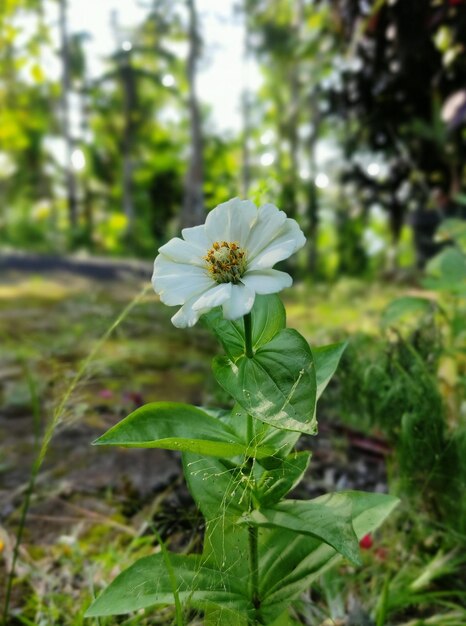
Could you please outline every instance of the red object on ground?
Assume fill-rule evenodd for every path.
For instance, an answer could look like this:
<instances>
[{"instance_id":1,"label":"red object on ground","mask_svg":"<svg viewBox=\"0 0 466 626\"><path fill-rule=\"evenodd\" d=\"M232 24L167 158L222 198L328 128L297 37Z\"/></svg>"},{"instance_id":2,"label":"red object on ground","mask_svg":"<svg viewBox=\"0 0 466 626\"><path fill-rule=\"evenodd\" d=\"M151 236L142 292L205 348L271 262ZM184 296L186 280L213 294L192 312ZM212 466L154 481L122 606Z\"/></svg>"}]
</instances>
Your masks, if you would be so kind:
<instances>
[{"instance_id":1,"label":"red object on ground","mask_svg":"<svg viewBox=\"0 0 466 626\"><path fill-rule=\"evenodd\" d=\"M371 534L367 534L360 540L359 544L362 549L369 549L371 548L373 544L373 540Z\"/></svg>"}]
</instances>

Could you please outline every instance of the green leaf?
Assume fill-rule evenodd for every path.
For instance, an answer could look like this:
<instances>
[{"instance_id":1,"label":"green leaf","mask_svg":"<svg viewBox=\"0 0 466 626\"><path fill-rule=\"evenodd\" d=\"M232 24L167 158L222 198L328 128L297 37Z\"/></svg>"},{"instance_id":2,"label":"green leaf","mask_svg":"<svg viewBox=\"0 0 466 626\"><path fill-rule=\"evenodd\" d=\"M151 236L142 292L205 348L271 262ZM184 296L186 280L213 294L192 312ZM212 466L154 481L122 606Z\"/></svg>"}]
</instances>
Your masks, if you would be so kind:
<instances>
[{"instance_id":1,"label":"green leaf","mask_svg":"<svg viewBox=\"0 0 466 626\"><path fill-rule=\"evenodd\" d=\"M243 587L248 588L249 558L248 528L237 524L237 520L247 508L249 502L244 493L244 476L239 469L223 459L209 459L193 454L186 453L182 454L185 477L190 491L197 505L207 521L205 534L203 555L206 564L219 570L225 570L238 581L243 581Z\"/></svg>"},{"instance_id":2,"label":"green leaf","mask_svg":"<svg viewBox=\"0 0 466 626\"><path fill-rule=\"evenodd\" d=\"M332 547L355 564L360 564L359 548L358 541L352 525L352 499L344 493L333 493L308 501L288 500L278 503L272 507L254 511L249 514L244 514L240 522L253 524L259 526L279 528L317 537Z\"/></svg>"},{"instance_id":3,"label":"green leaf","mask_svg":"<svg viewBox=\"0 0 466 626\"><path fill-rule=\"evenodd\" d=\"M381 320L382 326L386 328L397 322L402 318L409 316L423 315L432 310L435 305L435 303L426 298L410 296L394 299L384 311Z\"/></svg>"},{"instance_id":4,"label":"green leaf","mask_svg":"<svg viewBox=\"0 0 466 626\"><path fill-rule=\"evenodd\" d=\"M260 544L260 588L262 599L262 615L266 623L272 622L287 608L292 600L296 598L316 580L327 569L337 563L341 557L335 549L317 537L303 535L278 528L271 529ZM339 493L351 498L353 527L359 541L367 533L374 532L400 502L397 498L384 494L349 491Z\"/></svg>"},{"instance_id":5,"label":"green leaf","mask_svg":"<svg viewBox=\"0 0 466 626\"><path fill-rule=\"evenodd\" d=\"M466 256L460 249L453 247L448 247L443 250L428 262L426 269L427 276L422 283L426 288L449 292L466 294Z\"/></svg>"},{"instance_id":6,"label":"green leaf","mask_svg":"<svg viewBox=\"0 0 466 626\"><path fill-rule=\"evenodd\" d=\"M465 254L466 250L466 224L465 220L458 218L450 218L443 221L439 226L435 234L435 241L444 242L454 242ZM466 204L466 195L462 194L463 204Z\"/></svg>"},{"instance_id":7,"label":"green leaf","mask_svg":"<svg viewBox=\"0 0 466 626\"><path fill-rule=\"evenodd\" d=\"M319 399L336 370L342 355L347 346L347 342L344 342L312 349L316 373L316 378L317 388L316 399ZM299 433L285 432L280 430L269 428L260 441L261 445L266 445L275 449L277 455L285 456L292 450L296 442L299 437Z\"/></svg>"},{"instance_id":8,"label":"green leaf","mask_svg":"<svg viewBox=\"0 0 466 626\"><path fill-rule=\"evenodd\" d=\"M317 391L317 399L319 399L337 369L341 357L347 346L347 342L342 342L340 343L332 344L312 349L316 371Z\"/></svg>"},{"instance_id":9,"label":"green leaf","mask_svg":"<svg viewBox=\"0 0 466 626\"><path fill-rule=\"evenodd\" d=\"M183 453L182 457L183 461L184 474L190 491L197 505L206 519L217 519L221 516L238 518L245 510L246 504L241 505L241 501L244 500L244 485L240 471L237 466L223 459L208 459L197 454Z\"/></svg>"},{"instance_id":10,"label":"green leaf","mask_svg":"<svg viewBox=\"0 0 466 626\"><path fill-rule=\"evenodd\" d=\"M251 312L252 324L252 342L254 351L269 342L277 333L285 327L286 321L285 309L279 297L275 294L269 295L257 295ZM221 307L217 307L202 317L204 324L215 334L222 344L228 356L233 359L243 355L245 351L244 326L243 319L232 321L224 319Z\"/></svg>"},{"instance_id":11,"label":"green leaf","mask_svg":"<svg viewBox=\"0 0 466 626\"><path fill-rule=\"evenodd\" d=\"M317 423L315 415L316 391L316 379L312 353L305 339L296 330L286 329L279 332L272 340L256 351L253 358L242 356L235 360L224 357L214 358L213 367L214 375L219 383L242 407L250 415L277 428L314 434L317 430Z\"/></svg>"},{"instance_id":12,"label":"green leaf","mask_svg":"<svg viewBox=\"0 0 466 626\"><path fill-rule=\"evenodd\" d=\"M256 419L251 416L253 423L253 444L263 448L273 449L273 456L261 458L261 465L267 469L272 469L280 467L283 460L293 449L301 434L297 432L282 430ZM219 418L234 432L237 439L245 444L249 441L249 436L247 427L248 419L248 413L237 402L231 411L216 412ZM211 409L205 409L210 413L212 413ZM251 457L255 457L253 449Z\"/></svg>"},{"instance_id":13,"label":"green leaf","mask_svg":"<svg viewBox=\"0 0 466 626\"><path fill-rule=\"evenodd\" d=\"M174 604L173 584L164 562L163 555L159 553L139 560L119 575L93 603L87 611L84 617L93 617L125 614L145 608ZM205 565L202 558L198 556L183 556L176 554L170 554L170 559L180 601L185 605L201 609L211 606L220 606L226 611L244 614L249 610L249 600L242 587L233 577Z\"/></svg>"},{"instance_id":14,"label":"green leaf","mask_svg":"<svg viewBox=\"0 0 466 626\"><path fill-rule=\"evenodd\" d=\"M94 445L107 445L144 448L159 448L183 451L188 451L211 456L222 457L233 457L239 455L248 455L253 452L257 458L262 458L273 454L273 448L264 446L255 446L253 451L249 450L246 445L239 440L233 431L225 423L197 408L186 404L169 402L151 403L139 408L109 430L95 441Z\"/></svg>"},{"instance_id":15,"label":"green leaf","mask_svg":"<svg viewBox=\"0 0 466 626\"><path fill-rule=\"evenodd\" d=\"M284 459L278 459L278 466L263 473L260 479L259 484L254 495L260 503L261 508L273 505L280 501L283 497L299 483L308 468L311 456L310 452L305 451L292 453Z\"/></svg>"}]
</instances>

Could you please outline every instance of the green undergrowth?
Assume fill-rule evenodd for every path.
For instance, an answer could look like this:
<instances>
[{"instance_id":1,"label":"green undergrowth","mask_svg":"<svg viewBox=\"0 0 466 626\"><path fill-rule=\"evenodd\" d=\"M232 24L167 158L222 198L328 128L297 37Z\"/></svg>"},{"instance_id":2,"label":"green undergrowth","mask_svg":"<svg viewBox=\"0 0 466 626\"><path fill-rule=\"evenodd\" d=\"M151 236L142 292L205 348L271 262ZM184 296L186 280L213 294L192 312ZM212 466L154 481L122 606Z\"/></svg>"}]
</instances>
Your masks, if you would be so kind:
<instances>
[{"instance_id":1,"label":"green undergrowth","mask_svg":"<svg viewBox=\"0 0 466 626\"><path fill-rule=\"evenodd\" d=\"M78 626L82 624L95 626L172 624L176 616L170 607L151 616L143 612L130 618L83 620L83 615L93 596L120 571L140 557L160 549L150 528L154 523L170 551L198 551L203 530L195 508L176 476L167 477L152 493L141 493L136 483L121 476L118 462L103 469L99 464L95 471L108 473L108 481L97 480L98 488L92 488L92 463L89 444L96 435L143 402L169 400L221 405L223 396L213 384L208 364L216 346L201 327L180 334L169 324L170 310L161 306L149 291L104 341L79 378L63 410L35 486L17 563L7 624ZM5 564L11 565L14 541L31 466L46 424L77 373L79 366L128 303L140 291L142 284L99 283L66 277L50 278L13 278L0 285L0 333L2 348L0 355L0 436L5 444L0 451L0 485L2 500L0 528L0 590L6 576ZM442 540L442 526L427 538L415 512L405 509L377 536L374 546L363 554L364 568L357 570L347 564L325 576L312 598L303 597L296 623L321 625L330 617L337 624L348 611L348 597L356 597L376 625L407 623L426 599L425 591L442 593L450 572L460 556L444 550ZM343 339L356 332L364 336L369 350L376 354L380 315L390 300L406 292L408 288L343 280L333 285L300 285L287 300L288 320L313 343L320 344ZM323 399L324 415L339 417L342 381L337 380ZM446 573L437 589L439 575L422 580L412 599L395 599L430 566L436 572ZM185 615L186 623L201 624L198 615ZM57 439L67 441L65 454L54 443ZM81 481L81 467L91 472L85 484ZM455 611L455 594L447 599ZM157 471L149 465L141 471ZM399 621L387 620L394 614Z\"/></svg>"}]
</instances>

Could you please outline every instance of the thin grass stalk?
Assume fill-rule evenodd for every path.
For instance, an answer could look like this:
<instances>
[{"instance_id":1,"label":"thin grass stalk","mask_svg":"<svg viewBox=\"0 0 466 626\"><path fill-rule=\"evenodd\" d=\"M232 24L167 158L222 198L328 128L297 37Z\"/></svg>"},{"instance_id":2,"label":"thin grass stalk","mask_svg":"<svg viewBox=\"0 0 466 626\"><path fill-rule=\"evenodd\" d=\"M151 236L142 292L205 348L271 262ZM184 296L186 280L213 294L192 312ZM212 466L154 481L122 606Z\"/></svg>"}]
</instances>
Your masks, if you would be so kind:
<instances>
[{"instance_id":1,"label":"thin grass stalk","mask_svg":"<svg viewBox=\"0 0 466 626\"><path fill-rule=\"evenodd\" d=\"M88 367L96 355L112 333L147 293L152 288L148 285L129 303L97 342L86 358L82 362L55 410L51 419L45 430L39 452L33 463L27 489L22 508L13 553L11 568L7 580L2 622L3 626L7 625L14 575L20 547L23 537L26 519L29 509L31 496L34 490L36 480L46 456L52 438L57 427L60 423L66 406L76 387L83 377Z\"/></svg>"}]
</instances>

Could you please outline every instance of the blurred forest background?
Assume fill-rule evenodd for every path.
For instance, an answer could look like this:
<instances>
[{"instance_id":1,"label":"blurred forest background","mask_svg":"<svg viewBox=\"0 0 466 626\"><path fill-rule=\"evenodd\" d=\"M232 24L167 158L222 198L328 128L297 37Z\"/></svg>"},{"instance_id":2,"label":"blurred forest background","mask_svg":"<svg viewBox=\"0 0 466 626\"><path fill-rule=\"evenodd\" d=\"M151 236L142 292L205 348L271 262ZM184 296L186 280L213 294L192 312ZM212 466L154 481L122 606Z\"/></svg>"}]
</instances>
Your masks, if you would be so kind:
<instances>
[{"instance_id":1,"label":"blurred forest background","mask_svg":"<svg viewBox=\"0 0 466 626\"><path fill-rule=\"evenodd\" d=\"M252 0L220 2L209 0L150 0L140 2L51 0L4 0L1 18L0 103L0 245L44 252L81 251L152 258L157 248L182 227L202 222L207 210L235 195L274 203L299 221L309 238L307 258L300 260L303 271L326 278L420 265L439 248L432 236L442 218L466 215L466 4L461 0Z\"/></svg>"}]
</instances>

